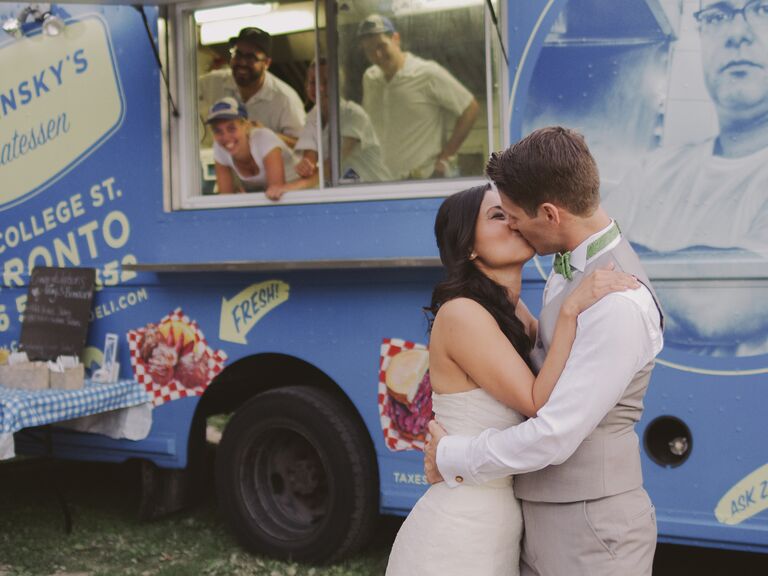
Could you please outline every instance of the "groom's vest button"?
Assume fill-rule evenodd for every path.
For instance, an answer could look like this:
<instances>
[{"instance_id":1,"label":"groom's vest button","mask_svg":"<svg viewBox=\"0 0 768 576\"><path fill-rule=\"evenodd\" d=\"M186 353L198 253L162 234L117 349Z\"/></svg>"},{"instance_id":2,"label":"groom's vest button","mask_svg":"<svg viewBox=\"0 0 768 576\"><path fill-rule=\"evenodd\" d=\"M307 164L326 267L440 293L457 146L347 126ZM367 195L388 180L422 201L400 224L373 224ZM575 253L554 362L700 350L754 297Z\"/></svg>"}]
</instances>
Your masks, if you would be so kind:
<instances>
[{"instance_id":1,"label":"groom's vest button","mask_svg":"<svg viewBox=\"0 0 768 576\"><path fill-rule=\"evenodd\" d=\"M458 483L462 483L464 481L463 477L459 475L455 477L455 481Z\"/></svg>"}]
</instances>

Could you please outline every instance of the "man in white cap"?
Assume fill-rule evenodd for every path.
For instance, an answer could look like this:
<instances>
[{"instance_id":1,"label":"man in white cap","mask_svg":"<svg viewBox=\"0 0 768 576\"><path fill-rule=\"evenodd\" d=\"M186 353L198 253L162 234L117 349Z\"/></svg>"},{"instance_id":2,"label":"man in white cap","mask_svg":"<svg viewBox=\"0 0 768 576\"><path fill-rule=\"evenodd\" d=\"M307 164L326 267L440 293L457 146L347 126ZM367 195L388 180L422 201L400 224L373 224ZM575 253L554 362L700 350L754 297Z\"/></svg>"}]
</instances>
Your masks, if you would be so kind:
<instances>
[{"instance_id":1,"label":"man in white cap","mask_svg":"<svg viewBox=\"0 0 768 576\"><path fill-rule=\"evenodd\" d=\"M357 36L366 57L373 65L363 75L363 105L373 124L381 143L385 164L395 179L413 179L448 176L455 171L452 161L471 129L478 115L479 107L473 95L443 67L433 61L425 60L401 49L401 39L390 19L373 13L358 25Z\"/></svg>"},{"instance_id":2,"label":"man in white cap","mask_svg":"<svg viewBox=\"0 0 768 576\"><path fill-rule=\"evenodd\" d=\"M269 72L272 45L271 36L266 32L256 27L246 27L239 32L238 36L230 39L231 69L216 70L199 77L198 84L199 109L207 111L209 106L224 97L232 97L245 105L250 119L260 126L271 129L286 144L293 148L304 124L306 116L302 100L293 88Z\"/></svg>"}]
</instances>

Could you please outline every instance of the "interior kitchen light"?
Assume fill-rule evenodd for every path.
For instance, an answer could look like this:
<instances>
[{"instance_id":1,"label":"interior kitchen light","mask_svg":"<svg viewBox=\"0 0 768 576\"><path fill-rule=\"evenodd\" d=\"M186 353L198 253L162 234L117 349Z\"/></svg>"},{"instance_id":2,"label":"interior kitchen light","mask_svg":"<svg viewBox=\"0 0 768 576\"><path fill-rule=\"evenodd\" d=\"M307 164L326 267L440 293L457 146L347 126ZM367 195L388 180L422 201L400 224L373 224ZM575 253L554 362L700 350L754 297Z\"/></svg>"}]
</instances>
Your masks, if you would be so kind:
<instances>
[{"instance_id":1,"label":"interior kitchen light","mask_svg":"<svg viewBox=\"0 0 768 576\"><path fill-rule=\"evenodd\" d=\"M445 11L473 6L482 5L484 0L412 0L407 2L395 2L393 6L393 11L398 15L426 13L440 11Z\"/></svg>"},{"instance_id":2,"label":"interior kitchen light","mask_svg":"<svg viewBox=\"0 0 768 576\"><path fill-rule=\"evenodd\" d=\"M267 14L273 10L273 5L270 3L260 3L258 4L250 3L195 11L194 16L196 23L201 24L226 20L231 20L259 16Z\"/></svg>"},{"instance_id":3,"label":"interior kitchen light","mask_svg":"<svg viewBox=\"0 0 768 576\"><path fill-rule=\"evenodd\" d=\"M231 19L204 23L200 25L200 40L202 45L207 45L225 43L237 35L242 28L250 26L258 27L274 36L284 34L313 30L315 25L314 9L312 3L301 3L306 4L312 9L304 10L298 10L294 8L296 4L290 6L295 9L277 10L260 16L236 19Z\"/></svg>"}]
</instances>

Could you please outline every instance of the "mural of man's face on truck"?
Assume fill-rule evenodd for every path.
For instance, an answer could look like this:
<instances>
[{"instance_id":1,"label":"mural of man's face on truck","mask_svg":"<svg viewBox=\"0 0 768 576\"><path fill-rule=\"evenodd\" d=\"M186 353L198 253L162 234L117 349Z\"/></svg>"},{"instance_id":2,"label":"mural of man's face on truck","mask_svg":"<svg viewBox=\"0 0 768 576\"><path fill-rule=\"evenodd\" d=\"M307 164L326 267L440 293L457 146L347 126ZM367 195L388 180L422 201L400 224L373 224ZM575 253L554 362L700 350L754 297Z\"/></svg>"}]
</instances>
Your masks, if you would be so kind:
<instances>
[{"instance_id":1,"label":"mural of man's face on truck","mask_svg":"<svg viewBox=\"0 0 768 576\"><path fill-rule=\"evenodd\" d=\"M694 355L747 356L768 354L768 309L763 305L764 281L768 268L768 114L768 4L764 1L688 2L663 4L668 10L654 16L638 2L637 27L631 32L638 43L614 34L616 14L593 12L585 19L583 2L565 1L540 51L531 82L523 133L546 123L563 123L581 127L601 168L603 204L641 254L667 313L666 346ZM578 35L578 50L568 47ZM607 35L612 42L599 41Z\"/></svg>"}]
</instances>

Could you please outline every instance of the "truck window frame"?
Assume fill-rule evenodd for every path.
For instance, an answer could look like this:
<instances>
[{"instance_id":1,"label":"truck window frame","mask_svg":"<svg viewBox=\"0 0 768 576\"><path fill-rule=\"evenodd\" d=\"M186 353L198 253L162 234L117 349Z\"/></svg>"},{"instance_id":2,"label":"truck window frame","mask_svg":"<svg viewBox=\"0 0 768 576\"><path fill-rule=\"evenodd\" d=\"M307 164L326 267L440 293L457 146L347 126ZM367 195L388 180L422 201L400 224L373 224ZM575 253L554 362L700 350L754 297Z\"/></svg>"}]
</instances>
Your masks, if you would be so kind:
<instances>
[{"instance_id":1,"label":"truck window frame","mask_svg":"<svg viewBox=\"0 0 768 576\"><path fill-rule=\"evenodd\" d=\"M169 211L260 206L296 205L443 197L486 181L482 175L438 179L404 180L359 184L338 184L338 155L331 153L332 175L324 174L318 188L290 191L277 202L270 200L262 193L202 195L200 182L196 45L194 10L234 4L237 0L194 0L173 5L167 9L167 21L159 26L159 34L165 34L166 58L172 80L179 114L177 118L171 114L167 98L163 98L162 118L168 128L165 134L166 167L164 208ZM504 109L503 95L508 93L509 75L501 54L498 37L494 29L488 5L484 2L485 115L488 150L493 151L508 145L508 111ZM331 147L335 149L339 137L336 119L338 102L338 79L335 35L337 22L329 17L324 28L318 28L320 8L324 8L328 15L336 0L315 0L315 49L316 55L322 38L327 47L330 91L333 103L329 116ZM505 15L499 13L505 3L494 2L499 23L506 23ZM322 180L332 180L328 185ZM322 140L319 145L322 154Z\"/></svg>"}]
</instances>

